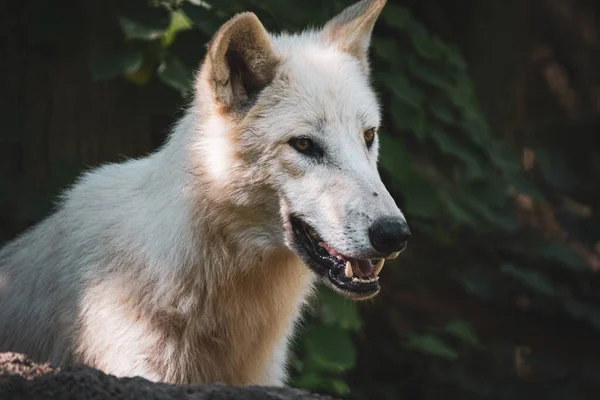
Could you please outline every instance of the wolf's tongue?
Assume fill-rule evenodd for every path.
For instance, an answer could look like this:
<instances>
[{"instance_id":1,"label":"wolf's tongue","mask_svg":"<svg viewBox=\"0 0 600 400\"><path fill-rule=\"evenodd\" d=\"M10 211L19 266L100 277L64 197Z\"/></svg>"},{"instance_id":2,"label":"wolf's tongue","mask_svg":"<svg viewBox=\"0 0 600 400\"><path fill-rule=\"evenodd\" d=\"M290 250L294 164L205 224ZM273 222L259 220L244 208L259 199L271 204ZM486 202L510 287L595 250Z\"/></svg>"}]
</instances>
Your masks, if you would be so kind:
<instances>
[{"instance_id":1,"label":"wolf's tongue","mask_svg":"<svg viewBox=\"0 0 600 400\"><path fill-rule=\"evenodd\" d=\"M352 267L354 275L362 277L368 277L374 275L374 267L370 260L366 259L361 259L357 260L352 260Z\"/></svg>"},{"instance_id":2,"label":"wolf's tongue","mask_svg":"<svg viewBox=\"0 0 600 400\"><path fill-rule=\"evenodd\" d=\"M366 259L352 259L345 257L341 255L334 249L325 242L318 243L327 250L329 254L333 257L337 257L343 261L343 262L350 261L353 275L360 277L371 277L374 273L374 267L370 260Z\"/></svg>"}]
</instances>

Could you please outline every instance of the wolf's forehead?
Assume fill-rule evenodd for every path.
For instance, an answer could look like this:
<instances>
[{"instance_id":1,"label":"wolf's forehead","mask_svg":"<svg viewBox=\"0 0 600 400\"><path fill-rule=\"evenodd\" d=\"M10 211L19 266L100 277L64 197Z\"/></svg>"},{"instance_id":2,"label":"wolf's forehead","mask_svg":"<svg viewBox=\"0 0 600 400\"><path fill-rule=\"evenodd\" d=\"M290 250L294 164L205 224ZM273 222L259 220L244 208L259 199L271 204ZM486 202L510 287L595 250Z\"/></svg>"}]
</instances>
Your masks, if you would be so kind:
<instances>
[{"instance_id":1,"label":"wolf's forehead","mask_svg":"<svg viewBox=\"0 0 600 400\"><path fill-rule=\"evenodd\" d=\"M282 92L286 93L285 103L294 105L304 110L304 118L316 119L331 122L337 121L346 123L354 121L363 125L378 126L380 117L378 103L374 93L370 86L367 76L361 71L358 63L348 55L329 47L315 45L302 47L295 52L286 54L285 60L280 67L279 82Z\"/></svg>"}]
</instances>

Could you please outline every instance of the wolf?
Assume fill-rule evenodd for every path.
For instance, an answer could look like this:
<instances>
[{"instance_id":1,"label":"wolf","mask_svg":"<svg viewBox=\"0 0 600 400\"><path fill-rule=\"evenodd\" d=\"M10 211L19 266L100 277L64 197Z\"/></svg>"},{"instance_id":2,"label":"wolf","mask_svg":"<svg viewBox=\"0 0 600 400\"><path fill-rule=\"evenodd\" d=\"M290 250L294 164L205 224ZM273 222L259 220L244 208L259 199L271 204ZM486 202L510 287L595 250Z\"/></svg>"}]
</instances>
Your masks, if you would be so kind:
<instances>
[{"instance_id":1,"label":"wolf","mask_svg":"<svg viewBox=\"0 0 600 400\"><path fill-rule=\"evenodd\" d=\"M382 183L377 168L380 116L379 103L371 86L368 53L372 30L386 0L363 0L349 7L320 28L293 34L269 34L254 13L239 13L220 28L209 43L206 56L195 78L193 97L162 148L144 158L101 166L85 173L62 196L55 212L0 250L0 351L24 352L34 359L60 365L83 363L117 376L140 376L150 380L174 383L220 383L232 385L285 385L287 348L316 283L320 281L349 299L370 299L380 291L379 275L386 259L395 257L405 248L410 232L405 217Z\"/></svg>"}]
</instances>

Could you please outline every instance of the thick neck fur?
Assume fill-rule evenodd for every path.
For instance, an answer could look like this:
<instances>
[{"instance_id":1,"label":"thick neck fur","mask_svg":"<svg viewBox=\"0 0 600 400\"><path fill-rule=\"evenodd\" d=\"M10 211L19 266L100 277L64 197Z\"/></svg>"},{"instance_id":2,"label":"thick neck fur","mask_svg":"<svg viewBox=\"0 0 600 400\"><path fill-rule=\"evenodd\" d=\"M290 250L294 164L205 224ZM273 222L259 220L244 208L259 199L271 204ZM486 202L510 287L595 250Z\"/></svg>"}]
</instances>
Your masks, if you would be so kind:
<instances>
[{"instance_id":1,"label":"thick neck fur","mask_svg":"<svg viewBox=\"0 0 600 400\"><path fill-rule=\"evenodd\" d=\"M83 314L85 328L80 348L109 348L106 338L95 333L101 328L90 315L115 307L115 297L123 314L115 313L113 324L118 325L131 318L155 333L148 348L170 357L158 357L154 372L144 374L153 379L175 382L207 382L280 384L284 378L283 370L265 371L265 366L285 357L286 342L311 287L311 273L277 236L281 228L275 199L263 196L262 200L234 196L238 188L235 182L224 183L225 174L232 171L206 169L212 162L206 152L211 146L204 141L215 137L224 127L213 121L190 112L179 122L165 147L147 159L133 163L147 163L130 184L129 205L139 217L127 220L130 231L121 232L121 239L134 238L137 242L124 245L123 251L133 247L139 249L144 260L136 260L137 254L131 254L112 265L112 280L106 280L106 273L99 273L99 280L86 291L83 302L88 308ZM115 359L124 350L113 347L101 359L94 358L98 351L83 351L82 361L106 368L116 364ZM108 324L113 315L97 323ZM136 262L123 264L123 259ZM221 149L221 158L228 154Z\"/></svg>"}]
</instances>

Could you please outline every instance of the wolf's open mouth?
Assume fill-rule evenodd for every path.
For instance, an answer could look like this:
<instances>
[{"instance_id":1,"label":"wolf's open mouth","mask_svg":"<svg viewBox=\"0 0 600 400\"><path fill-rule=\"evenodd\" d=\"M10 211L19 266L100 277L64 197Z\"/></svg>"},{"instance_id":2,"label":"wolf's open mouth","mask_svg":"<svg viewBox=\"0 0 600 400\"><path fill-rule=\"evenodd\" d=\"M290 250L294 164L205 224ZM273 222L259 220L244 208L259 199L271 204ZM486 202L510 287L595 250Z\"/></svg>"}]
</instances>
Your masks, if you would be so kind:
<instances>
[{"instance_id":1,"label":"wolf's open mouth","mask_svg":"<svg viewBox=\"0 0 600 400\"><path fill-rule=\"evenodd\" d=\"M324 282L337 291L349 298L356 299L365 299L375 296L379 291L378 275L383 267L385 260L358 259L347 257L339 253L323 240L319 236L315 230L297 217L291 216L290 220L294 235L295 246L303 257L306 264L322 278Z\"/></svg>"}]
</instances>

